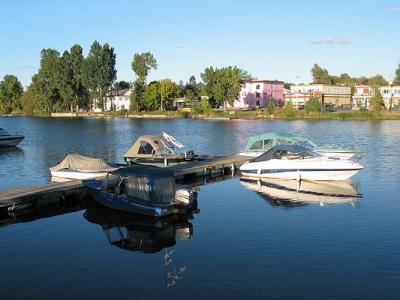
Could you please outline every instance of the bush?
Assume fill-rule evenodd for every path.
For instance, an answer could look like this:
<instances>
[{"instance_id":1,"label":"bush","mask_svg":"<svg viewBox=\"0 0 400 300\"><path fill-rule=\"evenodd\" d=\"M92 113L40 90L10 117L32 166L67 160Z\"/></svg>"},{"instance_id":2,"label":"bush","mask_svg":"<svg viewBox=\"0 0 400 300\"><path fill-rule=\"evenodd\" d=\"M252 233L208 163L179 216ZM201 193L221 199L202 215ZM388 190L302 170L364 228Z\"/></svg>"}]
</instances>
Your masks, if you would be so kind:
<instances>
[{"instance_id":1,"label":"bush","mask_svg":"<svg viewBox=\"0 0 400 300\"><path fill-rule=\"evenodd\" d=\"M315 97L311 97L306 103L304 107L306 113L315 112L320 112L321 110L321 104L319 100L319 98Z\"/></svg>"},{"instance_id":2,"label":"bush","mask_svg":"<svg viewBox=\"0 0 400 300\"><path fill-rule=\"evenodd\" d=\"M286 101L282 110L282 113L284 117L289 118L293 118L296 114L296 110L295 110L291 101Z\"/></svg>"},{"instance_id":3,"label":"bush","mask_svg":"<svg viewBox=\"0 0 400 300\"><path fill-rule=\"evenodd\" d=\"M273 100L270 100L267 106L267 111L269 115L270 115L274 114L275 110L275 104Z\"/></svg>"}]
</instances>

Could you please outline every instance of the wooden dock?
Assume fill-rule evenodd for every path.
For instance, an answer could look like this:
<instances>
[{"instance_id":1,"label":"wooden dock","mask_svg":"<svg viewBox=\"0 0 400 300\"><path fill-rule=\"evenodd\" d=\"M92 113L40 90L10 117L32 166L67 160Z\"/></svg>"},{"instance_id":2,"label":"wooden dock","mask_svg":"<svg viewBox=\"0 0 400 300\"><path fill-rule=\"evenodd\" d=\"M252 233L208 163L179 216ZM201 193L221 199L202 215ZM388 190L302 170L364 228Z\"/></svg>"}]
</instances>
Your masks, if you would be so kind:
<instances>
[{"instance_id":1,"label":"wooden dock","mask_svg":"<svg viewBox=\"0 0 400 300\"><path fill-rule=\"evenodd\" d=\"M0 191L0 209L7 209L12 212L15 209L26 209L43 206L61 201L59 199L64 199L70 195L79 194L85 192L85 187L80 179L71 181L59 183L53 182L37 186L21 188L17 188L5 191ZM252 158L250 157L235 155L237 156L213 157L203 160L172 164L164 168L169 169L173 171L176 179L183 179L187 177L210 176L224 175L229 173L233 174L238 167ZM157 164L148 164L154 166L161 166Z\"/></svg>"}]
</instances>

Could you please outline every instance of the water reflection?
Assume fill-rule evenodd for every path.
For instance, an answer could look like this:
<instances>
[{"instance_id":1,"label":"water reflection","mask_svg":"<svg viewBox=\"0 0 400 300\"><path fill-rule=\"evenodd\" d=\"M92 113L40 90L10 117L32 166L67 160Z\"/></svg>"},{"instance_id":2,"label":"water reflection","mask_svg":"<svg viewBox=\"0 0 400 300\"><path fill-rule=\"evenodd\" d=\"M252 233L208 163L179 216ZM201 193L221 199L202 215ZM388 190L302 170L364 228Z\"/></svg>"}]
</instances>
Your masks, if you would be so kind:
<instances>
[{"instance_id":1,"label":"water reflection","mask_svg":"<svg viewBox=\"0 0 400 300\"><path fill-rule=\"evenodd\" d=\"M357 188L352 183L347 181L339 182L315 182L305 181L299 182L294 180L266 179L258 180L251 178L241 177L240 181L241 185L254 191L272 205L289 208L290 207L299 207L314 204L318 204L322 206L333 204L350 203L354 207L358 205L359 201L362 197Z\"/></svg>"},{"instance_id":2,"label":"water reflection","mask_svg":"<svg viewBox=\"0 0 400 300\"><path fill-rule=\"evenodd\" d=\"M175 250L170 248L176 245L176 239L185 240L190 239L193 233L193 225L187 220L193 217L192 215L173 215L162 218L154 218L115 210L103 207L88 207L83 216L90 222L100 225L109 243L121 249L132 251L140 251L146 253L156 253L165 250L162 259L164 267L165 281L166 288L172 287L179 281L183 279L186 271L186 266L173 266L173 255Z\"/></svg>"}]
</instances>

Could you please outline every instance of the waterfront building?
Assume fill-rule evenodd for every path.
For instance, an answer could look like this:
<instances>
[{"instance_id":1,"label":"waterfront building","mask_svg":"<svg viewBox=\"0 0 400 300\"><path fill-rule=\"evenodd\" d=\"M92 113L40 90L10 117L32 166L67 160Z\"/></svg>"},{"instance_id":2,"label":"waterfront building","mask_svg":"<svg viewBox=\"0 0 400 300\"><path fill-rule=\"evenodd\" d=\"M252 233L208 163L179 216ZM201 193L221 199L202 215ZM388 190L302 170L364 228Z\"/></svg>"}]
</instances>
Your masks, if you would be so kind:
<instances>
[{"instance_id":1,"label":"waterfront building","mask_svg":"<svg viewBox=\"0 0 400 300\"><path fill-rule=\"evenodd\" d=\"M233 105L228 105L227 108L242 109L250 109L258 107L266 107L270 101L273 101L277 107L283 106L283 100L284 84L282 81L260 80L247 80L241 88L238 99L234 101Z\"/></svg>"},{"instance_id":2,"label":"waterfront building","mask_svg":"<svg viewBox=\"0 0 400 300\"><path fill-rule=\"evenodd\" d=\"M126 89L116 90L111 91L106 97L105 100L105 106L106 111L120 111L129 110L130 108L130 101L131 89L127 88Z\"/></svg>"},{"instance_id":3,"label":"waterfront building","mask_svg":"<svg viewBox=\"0 0 400 300\"><path fill-rule=\"evenodd\" d=\"M343 108L350 109L352 101L351 94L351 88L343 86L336 86L320 84L301 84L299 85L292 85L290 94L286 95L285 101L292 101L293 105L298 108L302 108L307 102L311 97L316 97L320 99L322 105L330 105L337 108Z\"/></svg>"},{"instance_id":4,"label":"waterfront building","mask_svg":"<svg viewBox=\"0 0 400 300\"><path fill-rule=\"evenodd\" d=\"M352 109L355 110L360 110L361 108L368 109L370 108L370 101L371 99L374 95L374 89L369 85L356 85L353 90L352 103Z\"/></svg>"},{"instance_id":5,"label":"waterfront building","mask_svg":"<svg viewBox=\"0 0 400 300\"><path fill-rule=\"evenodd\" d=\"M398 86L384 86L380 87L380 91L383 98L386 109L400 108L400 85L396 85Z\"/></svg>"}]
</instances>

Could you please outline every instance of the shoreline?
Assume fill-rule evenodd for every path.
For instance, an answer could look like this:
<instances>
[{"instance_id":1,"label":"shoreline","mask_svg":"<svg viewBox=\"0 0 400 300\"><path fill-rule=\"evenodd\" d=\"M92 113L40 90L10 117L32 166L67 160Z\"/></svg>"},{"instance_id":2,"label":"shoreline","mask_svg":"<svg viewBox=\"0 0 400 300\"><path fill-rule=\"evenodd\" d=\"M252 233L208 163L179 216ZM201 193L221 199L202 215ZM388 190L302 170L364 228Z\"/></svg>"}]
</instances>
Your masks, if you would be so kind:
<instances>
[{"instance_id":1,"label":"shoreline","mask_svg":"<svg viewBox=\"0 0 400 300\"><path fill-rule=\"evenodd\" d=\"M326 112L308 113L297 111L293 116L285 116L280 112L270 115L268 113L259 111L242 111L216 112L206 115L183 112L171 111L173 112L146 112L134 114L122 114L118 112L92 113L72 113L68 112L64 113L59 113L32 115L24 115L19 113L0 115L0 117L36 117L40 118L44 117L49 118L116 118L143 119L154 119L158 120L167 119L186 119L209 120L222 120L226 121L231 120L267 120L271 121L276 120L361 120L400 120L400 112L377 112L367 111L363 112L355 111Z\"/></svg>"}]
</instances>

